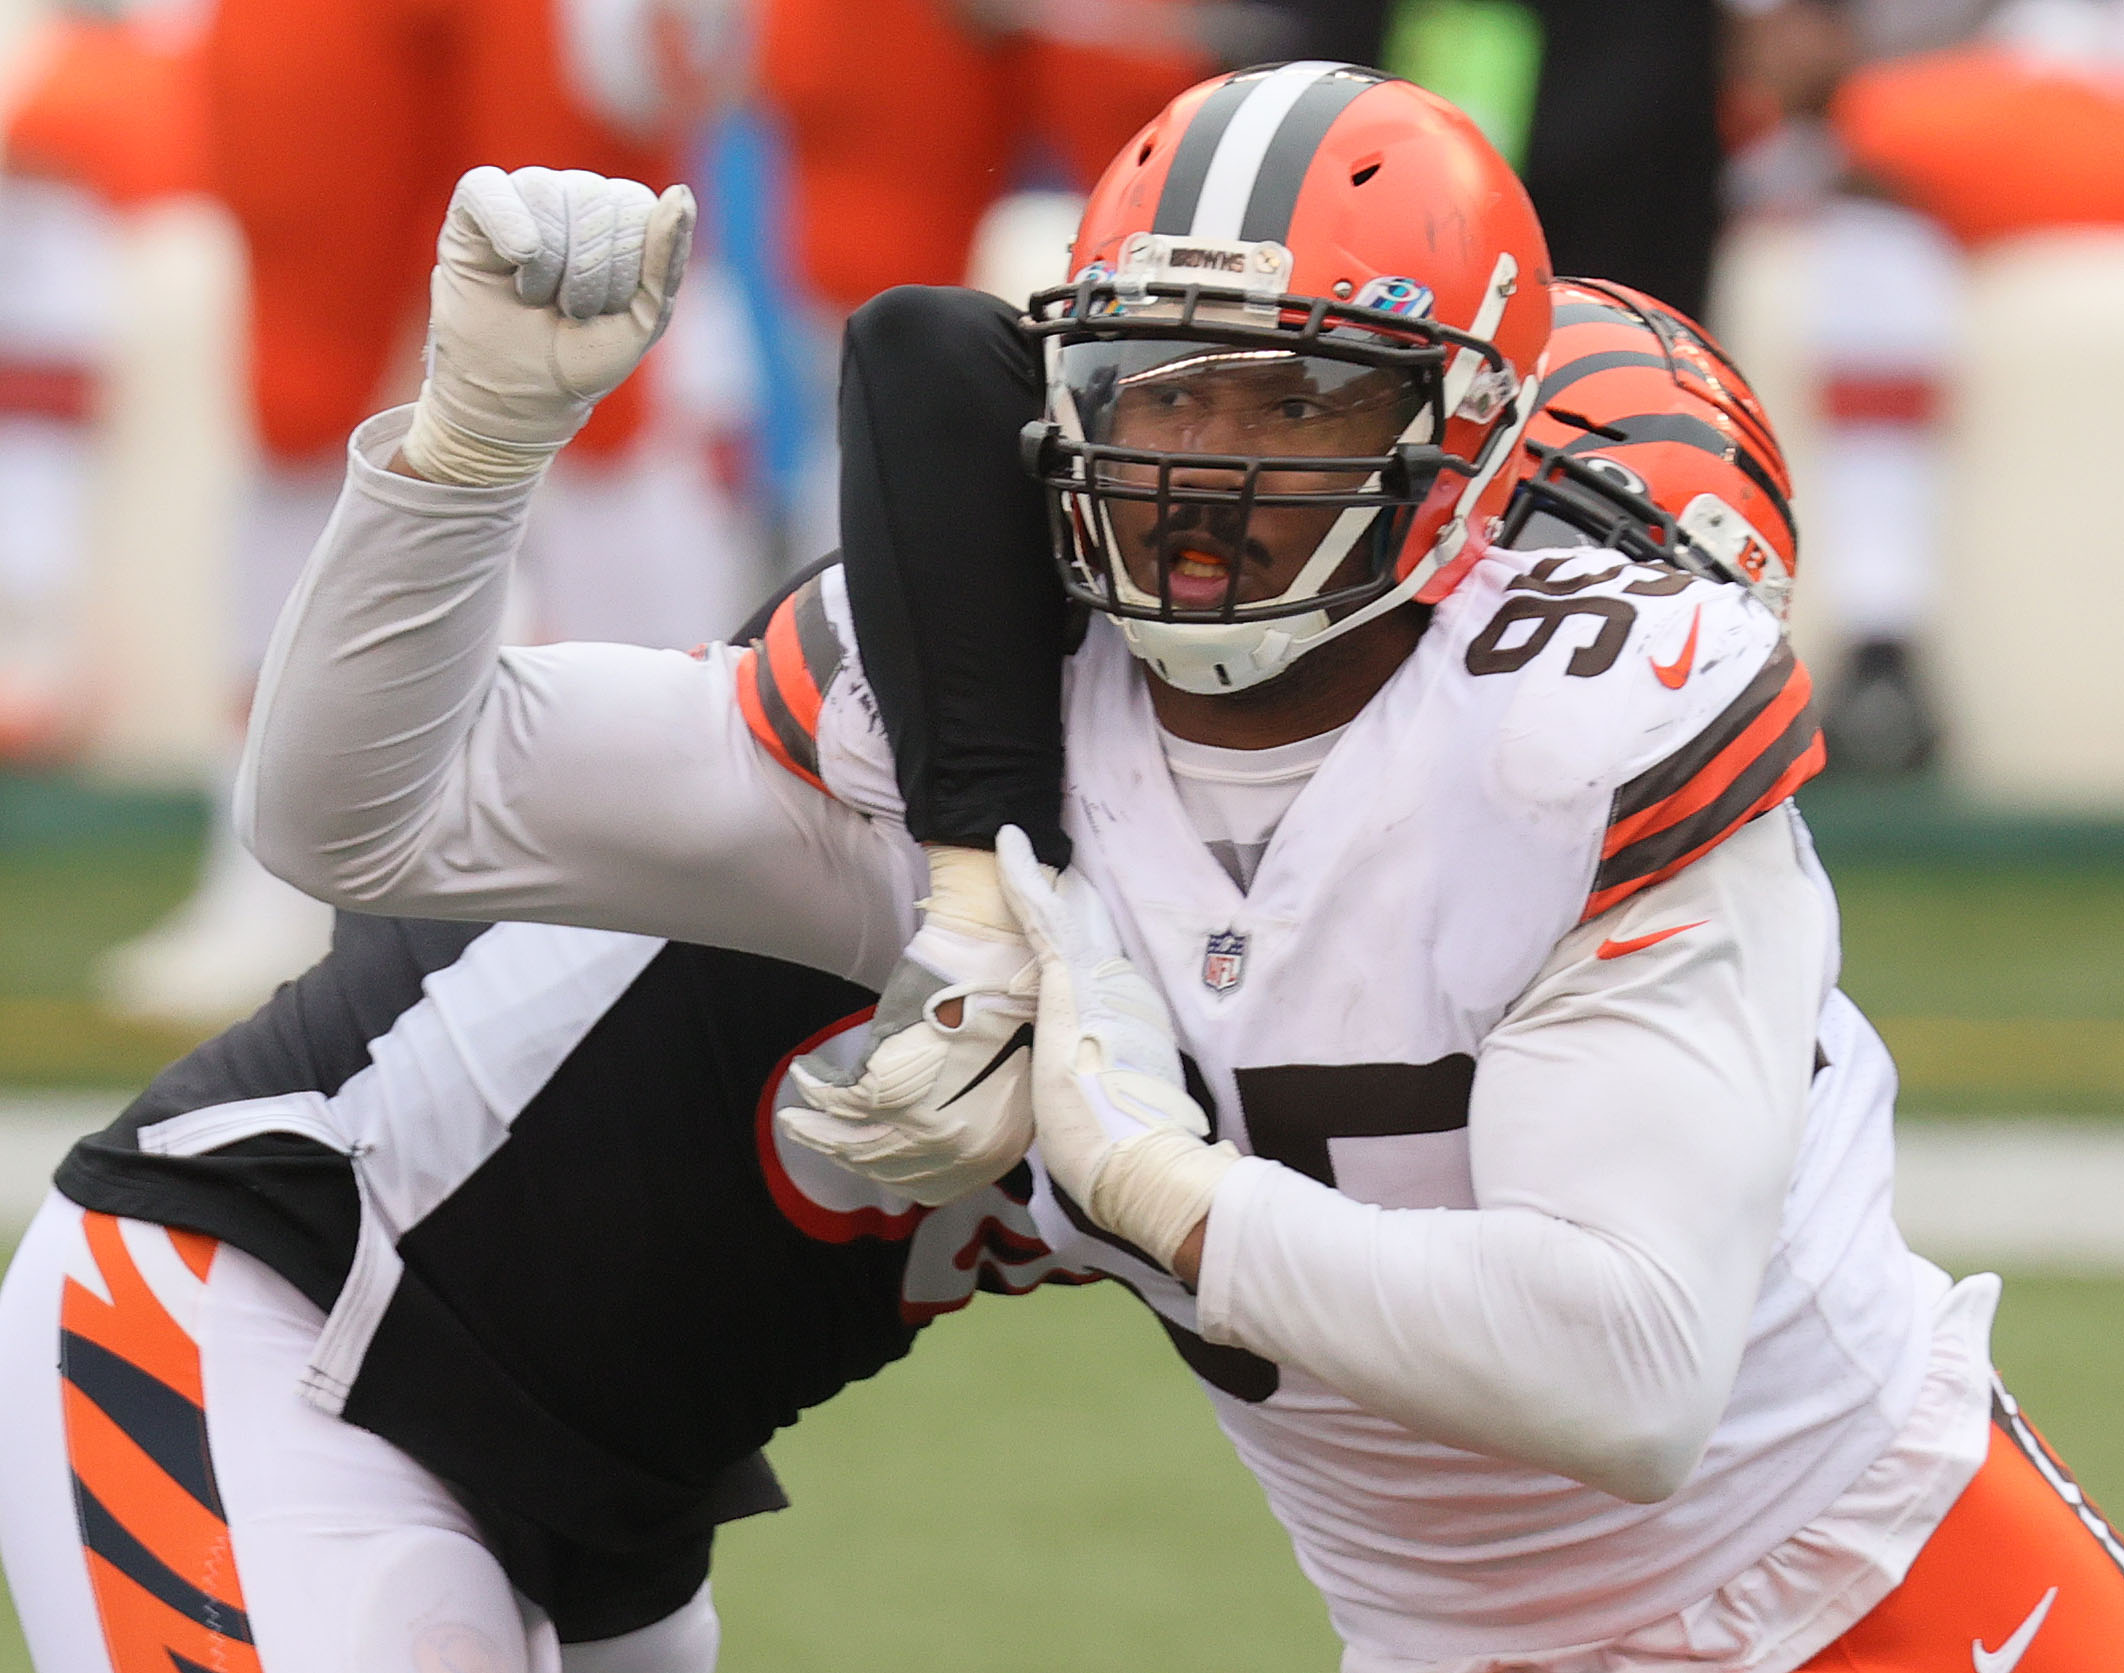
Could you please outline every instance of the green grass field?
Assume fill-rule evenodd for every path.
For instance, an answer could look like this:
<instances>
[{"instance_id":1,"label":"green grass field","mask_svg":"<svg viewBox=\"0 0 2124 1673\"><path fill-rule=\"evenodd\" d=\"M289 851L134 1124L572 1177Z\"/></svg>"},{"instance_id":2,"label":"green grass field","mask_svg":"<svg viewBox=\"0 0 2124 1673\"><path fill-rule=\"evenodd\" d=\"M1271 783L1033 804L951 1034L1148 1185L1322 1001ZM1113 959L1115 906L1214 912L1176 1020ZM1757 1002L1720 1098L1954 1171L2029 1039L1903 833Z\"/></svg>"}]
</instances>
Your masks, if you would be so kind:
<instances>
[{"instance_id":1,"label":"green grass field","mask_svg":"<svg viewBox=\"0 0 2124 1673\"><path fill-rule=\"evenodd\" d=\"M978 1302L968 1313L942 1321L910 1359L809 1416L771 1449L794 1502L791 1511L731 1527L717 1550L717 1593L727 1628L724 1673L990 1673L1079 1673L1092 1668L1157 1668L1183 1673L1332 1673L1337 1655L1318 1600L1295 1570L1282 1535L1211 1421L1203 1398L1136 1303L1118 1291L1097 1288ZM2097 1502L2124 1503L2124 1437L2115 1422L2115 1390L2124 1386L2124 1281L2010 1278L1996 1343L2000 1366ZM0 1595L0 1673L28 1671Z\"/></svg>"},{"instance_id":2,"label":"green grass field","mask_svg":"<svg viewBox=\"0 0 2124 1673\"><path fill-rule=\"evenodd\" d=\"M1336 1654L1319 1604L1293 1567L1286 1544L1159 1333L1125 1294L1093 1288L980 1304L937 1325L915 1356L807 1418L772 1449L797 1508L728 1530L716 1560L729 1673L961 1673L1007 1664L1022 1673L1123 1666L1220 1673L1333 1668ZM1929 1114L2124 1115L2124 848L2106 839L2025 845L1870 837L1849 818L1819 821L1845 913L1846 983L1898 1050L1907 1107ZM66 795L0 779L0 1086L136 1086L181 1040L112 1023L90 1003L86 972L95 950L144 926L184 891L197 821L180 808L123 803L85 827ZM2124 1505L2124 1428L2114 1421L2124 1380L2124 1280L2012 1275L1994 1347L2008 1380L2098 1501ZM0 1595L0 1673L27 1669Z\"/></svg>"}]
</instances>

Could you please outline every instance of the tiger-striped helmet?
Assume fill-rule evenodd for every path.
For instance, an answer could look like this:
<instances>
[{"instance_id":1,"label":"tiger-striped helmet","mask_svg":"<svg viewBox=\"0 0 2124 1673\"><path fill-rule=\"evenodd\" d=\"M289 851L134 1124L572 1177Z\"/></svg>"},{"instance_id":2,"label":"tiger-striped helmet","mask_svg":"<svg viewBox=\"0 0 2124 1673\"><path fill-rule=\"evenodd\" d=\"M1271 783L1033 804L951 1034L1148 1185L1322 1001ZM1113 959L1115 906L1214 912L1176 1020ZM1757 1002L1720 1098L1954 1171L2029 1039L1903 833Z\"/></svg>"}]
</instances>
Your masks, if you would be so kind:
<instances>
[{"instance_id":1,"label":"tiger-striped helmet","mask_svg":"<svg viewBox=\"0 0 2124 1673\"><path fill-rule=\"evenodd\" d=\"M1782 619L1787 611L1798 556L1788 468L1764 410L1743 376L1708 332L1678 312L1628 287L1601 281L1561 278L1550 288L1555 320L1540 410L1528 427L1523 447L1536 466L1509 506L1498 539L1519 549L1591 543L1744 584Z\"/></svg>"}]
</instances>

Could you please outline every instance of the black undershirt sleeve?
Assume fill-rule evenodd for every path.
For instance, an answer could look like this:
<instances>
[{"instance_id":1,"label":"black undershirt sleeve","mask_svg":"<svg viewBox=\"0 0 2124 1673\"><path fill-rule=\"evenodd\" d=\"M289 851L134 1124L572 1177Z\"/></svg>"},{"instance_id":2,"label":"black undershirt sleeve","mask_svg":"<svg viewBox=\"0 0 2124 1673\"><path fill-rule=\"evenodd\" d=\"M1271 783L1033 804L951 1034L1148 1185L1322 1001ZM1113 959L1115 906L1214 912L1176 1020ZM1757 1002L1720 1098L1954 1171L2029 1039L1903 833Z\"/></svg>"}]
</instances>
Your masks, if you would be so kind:
<instances>
[{"instance_id":1,"label":"black undershirt sleeve","mask_svg":"<svg viewBox=\"0 0 2124 1673\"><path fill-rule=\"evenodd\" d=\"M940 287L900 287L874 298L851 317L844 340L839 415L843 559L858 645L891 742L910 833L919 840L989 849L1003 824L1019 824L1044 862L1066 865L1071 848L1061 828L1062 736L1059 686L1070 615L1051 556L1044 492L1019 462L1019 432L1043 410L1040 367L1011 307L978 291Z\"/></svg>"}]
</instances>

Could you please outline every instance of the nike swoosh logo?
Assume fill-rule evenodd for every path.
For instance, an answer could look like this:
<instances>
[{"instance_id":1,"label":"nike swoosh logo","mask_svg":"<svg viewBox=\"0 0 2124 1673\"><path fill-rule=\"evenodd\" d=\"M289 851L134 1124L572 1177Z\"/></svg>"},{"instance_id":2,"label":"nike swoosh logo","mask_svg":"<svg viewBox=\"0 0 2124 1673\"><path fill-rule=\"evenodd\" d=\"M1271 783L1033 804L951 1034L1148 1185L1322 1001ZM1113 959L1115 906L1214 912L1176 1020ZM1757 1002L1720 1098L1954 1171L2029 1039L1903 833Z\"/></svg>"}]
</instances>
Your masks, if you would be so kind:
<instances>
[{"instance_id":1,"label":"nike swoosh logo","mask_svg":"<svg viewBox=\"0 0 2124 1673\"><path fill-rule=\"evenodd\" d=\"M1996 1651L1987 1650L1981 1639L1972 1640L1972 1656L1975 1673L2011 1673L2020 1663L2046 1618L2058 1594L2058 1588L2053 1585L2009 1639Z\"/></svg>"},{"instance_id":2,"label":"nike swoosh logo","mask_svg":"<svg viewBox=\"0 0 2124 1673\"><path fill-rule=\"evenodd\" d=\"M1702 605L1696 607L1685 643L1678 657L1672 663L1664 664L1648 656L1652 670L1662 685L1671 690L1678 690L1685 684L1692 670L1698 642Z\"/></svg>"},{"instance_id":3,"label":"nike swoosh logo","mask_svg":"<svg viewBox=\"0 0 2124 1673\"><path fill-rule=\"evenodd\" d=\"M1701 926L1709 920L1701 920L1688 924L1680 925L1624 940L1605 939L1596 950L1596 958L1603 960L1617 958L1649 947L1691 929Z\"/></svg>"},{"instance_id":4,"label":"nike swoosh logo","mask_svg":"<svg viewBox=\"0 0 2124 1673\"><path fill-rule=\"evenodd\" d=\"M1011 1056L1021 1049L1030 1050L1034 1043L1035 1031L1033 1023L1027 1022L1019 1026L981 1070L937 1108L946 1108L968 1094L1001 1069Z\"/></svg>"}]
</instances>

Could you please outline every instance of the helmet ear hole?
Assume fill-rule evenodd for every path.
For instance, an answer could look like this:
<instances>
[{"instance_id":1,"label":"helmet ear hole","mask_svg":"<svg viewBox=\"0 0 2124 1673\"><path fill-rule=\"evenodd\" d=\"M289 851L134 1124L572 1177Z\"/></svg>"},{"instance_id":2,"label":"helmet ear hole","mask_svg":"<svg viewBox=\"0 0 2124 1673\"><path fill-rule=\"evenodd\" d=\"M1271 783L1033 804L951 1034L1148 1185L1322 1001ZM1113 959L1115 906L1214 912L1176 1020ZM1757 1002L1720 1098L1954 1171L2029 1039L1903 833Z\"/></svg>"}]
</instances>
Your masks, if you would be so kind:
<instances>
[{"instance_id":1,"label":"helmet ear hole","mask_svg":"<svg viewBox=\"0 0 2124 1673\"><path fill-rule=\"evenodd\" d=\"M1136 159L1137 166L1140 167L1148 161L1155 147L1155 139L1147 138L1140 147Z\"/></svg>"},{"instance_id":2,"label":"helmet ear hole","mask_svg":"<svg viewBox=\"0 0 2124 1673\"><path fill-rule=\"evenodd\" d=\"M1350 178L1353 187L1361 187L1378 173L1382 165L1383 158L1375 156L1363 161L1353 168Z\"/></svg>"}]
</instances>

